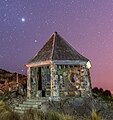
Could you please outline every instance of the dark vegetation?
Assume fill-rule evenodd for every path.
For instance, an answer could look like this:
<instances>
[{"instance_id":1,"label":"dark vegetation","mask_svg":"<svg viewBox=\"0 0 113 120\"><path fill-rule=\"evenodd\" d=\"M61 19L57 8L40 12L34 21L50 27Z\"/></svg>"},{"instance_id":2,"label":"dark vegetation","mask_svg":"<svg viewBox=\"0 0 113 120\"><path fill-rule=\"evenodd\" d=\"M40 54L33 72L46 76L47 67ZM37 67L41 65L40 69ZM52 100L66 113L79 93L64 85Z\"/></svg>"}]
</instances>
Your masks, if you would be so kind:
<instances>
[{"instance_id":1,"label":"dark vegetation","mask_svg":"<svg viewBox=\"0 0 113 120\"><path fill-rule=\"evenodd\" d=\"M96 87L92 89L93 96L96 98L101 97L103 100L108 101L113 101L113 98L111 92L108 90L103 90L102 88L98 88Z\"/></svg>"}]
</instances>

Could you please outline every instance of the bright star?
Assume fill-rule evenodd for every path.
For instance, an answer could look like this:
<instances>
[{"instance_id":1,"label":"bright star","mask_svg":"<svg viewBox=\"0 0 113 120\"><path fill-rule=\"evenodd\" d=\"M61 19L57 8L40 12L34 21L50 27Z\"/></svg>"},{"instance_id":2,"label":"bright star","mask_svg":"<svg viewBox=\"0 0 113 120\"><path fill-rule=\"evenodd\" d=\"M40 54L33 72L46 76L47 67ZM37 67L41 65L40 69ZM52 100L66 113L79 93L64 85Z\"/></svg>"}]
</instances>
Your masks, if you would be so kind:
<instances>
[{"instance_id":1,"label":"bright star","mask_svg":"<svg viewBox=\"0 0 113 120\"><path fill-rule=\"evenodd\" d=\"M38 40L33 41L36 43L37 41Z\"/></svg>"},{"instance_id":2,"label":"bright star","mask_svg":"<svg viewBox=\"0 0 113 120\"><path fill-rule=\"evenodd\" d=\"M21 21L24 22L25 22L25 18L22 18Z\"/></svg>"}]
</instances>

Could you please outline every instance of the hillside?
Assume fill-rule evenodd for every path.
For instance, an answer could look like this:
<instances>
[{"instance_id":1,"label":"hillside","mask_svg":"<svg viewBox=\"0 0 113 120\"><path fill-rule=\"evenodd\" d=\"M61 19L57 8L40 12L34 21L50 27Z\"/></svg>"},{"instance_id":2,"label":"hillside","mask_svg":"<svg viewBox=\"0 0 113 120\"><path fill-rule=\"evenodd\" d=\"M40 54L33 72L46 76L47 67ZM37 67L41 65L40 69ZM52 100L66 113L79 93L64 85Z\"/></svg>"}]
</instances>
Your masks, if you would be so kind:
<instances>
[{"instance_id":1,"label":"hillside","mask_svg":"<svg viewBox=\"0 0 113 120\"><path fill-rule=\"evenodd\" d=\"M12 73L6 70L0 68L0 90L4 90L2 91L7 90L10 88L8 87L13 88L16 86L17 82L17 77L18 75L18 80L19 84L26 84L27 78L26 76L15 72L16 73Z\"/></svg>"}]
</instances>

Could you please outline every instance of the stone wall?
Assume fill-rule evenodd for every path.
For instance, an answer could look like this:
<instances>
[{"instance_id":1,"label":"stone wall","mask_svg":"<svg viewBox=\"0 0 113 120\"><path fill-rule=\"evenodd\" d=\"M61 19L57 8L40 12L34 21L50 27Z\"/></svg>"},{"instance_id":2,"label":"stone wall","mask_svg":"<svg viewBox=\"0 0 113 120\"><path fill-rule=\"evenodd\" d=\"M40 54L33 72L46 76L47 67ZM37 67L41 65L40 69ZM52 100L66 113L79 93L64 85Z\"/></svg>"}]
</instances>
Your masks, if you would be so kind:
<instances>
[{"instance_id":1,"label":"stone wall","mask_svg":"<svg viewBox=\"0 0 113 120\"><path fill-rule=\"evenodd\" d=\"M59 85L57 75L58 77L57 72L57 65L53 64L52 63L50 67L51 69L51 96L58 97L59 95Z\"/></svg>"},{"instance_id":2,"label":"stone wall","mask_svg":"<svg viewBox=\"0 0 113 120\"><path fill-rule=\"evenodd\" d=\"M89 71L85 66L79 65L52 65L52 93L53 96L90 96L91 94L91 87L90 80Z\"/></svg>"},{"instance_id":3,"label":"stone wall","mask_svg":"<svg viewBox=\"0 0 113 120\"><path fill-rule=\"evenodd\" d=\"M41 73L39 73L39 68L37 67L31 67L29 71L28 71L30 74L30 81L28 85L31 89L30 93L32 98L37 96L42 97L42 92L45 92L45 96L59 97L66 96L90 96L91 94L91 85L90 78L89 69L87 69L85 65L58 65L52 64L49 66L42 66L41 69ZM41 85L42 83L41 90L38 90L38 83L39 79L42 79L41 80ZM41 78L40 78L39 78L39 74L41 74Z\"/></svg>"},{"instance_id":4,"label":"stone wall","mask_svg":"<svg viewBox=\"0 0 113 120\"><path fill-rule=\"evenodd\" d=\"M30 94L31 89L30 78L30 67L28 67L27 70L27 97L30 98L31 96L31 92Z\"/></svg>"},{"instance_id":5,"label":"stone wall","mask_svg":"<svg viewBox=\"0 0 113 120\"><path fill-rule=\"evenodd\" d=\"M31 97L36 97L37 92L38 88L38 81L37 77L38 69L35 67L31 67L30 72L30 77L31 91Z\"/></svg>"}]
</instances>

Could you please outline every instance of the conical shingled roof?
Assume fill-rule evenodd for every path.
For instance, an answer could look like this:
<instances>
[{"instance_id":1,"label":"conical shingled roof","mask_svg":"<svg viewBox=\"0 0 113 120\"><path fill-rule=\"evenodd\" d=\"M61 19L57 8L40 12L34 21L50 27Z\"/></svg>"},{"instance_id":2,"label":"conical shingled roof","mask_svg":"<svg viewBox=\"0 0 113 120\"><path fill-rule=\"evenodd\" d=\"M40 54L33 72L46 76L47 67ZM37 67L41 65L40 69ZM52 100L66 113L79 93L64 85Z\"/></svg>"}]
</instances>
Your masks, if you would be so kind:
<instances>
[{"instance_id":1,"label":"conical shingled roof","mask_svg":"<svg viewBox=\"0 0 113 120\"><path fill-rule=\"evenodd\" d=\"M52 61L53 60L76 60L89 61L89 60L80 54L66 41L56 32L54 33L53 33L49 39L39 52L28 62L29 63L27 64L40 62L50 60Z\"/></svg>"}]
</instances>

